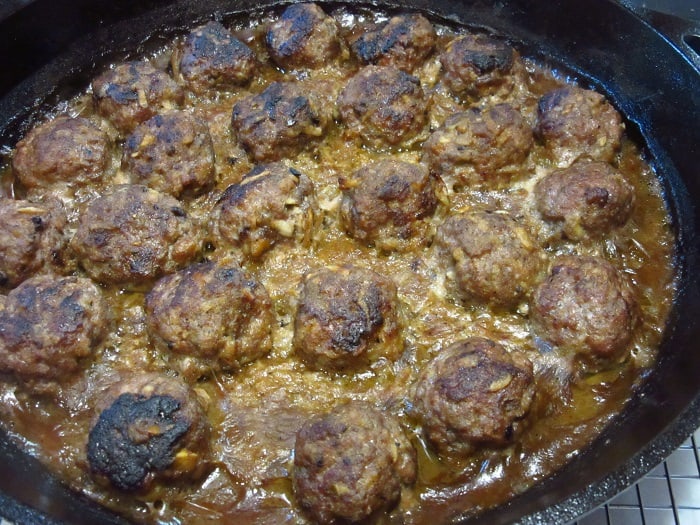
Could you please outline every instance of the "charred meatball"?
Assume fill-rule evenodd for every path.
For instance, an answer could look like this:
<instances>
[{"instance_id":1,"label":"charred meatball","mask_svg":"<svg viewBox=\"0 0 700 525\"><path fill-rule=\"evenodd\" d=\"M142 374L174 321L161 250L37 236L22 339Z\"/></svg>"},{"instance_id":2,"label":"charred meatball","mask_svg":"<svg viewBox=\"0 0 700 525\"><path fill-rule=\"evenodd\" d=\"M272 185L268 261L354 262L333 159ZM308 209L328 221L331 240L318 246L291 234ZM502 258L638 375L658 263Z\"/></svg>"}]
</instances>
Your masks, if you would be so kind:
<instances>
[{"instance_id":1,"label":"charred meatball","mask_svg":"<svg viewBox=\"0 0 700 525\"><path fill-rule=\"evenodd\" d=\"M202 263L161 278L146 297L147 326L152 337L158 347L165 351L171 351L184 357L179 362L181 370L188 376L200 377L210 370L230 370L235 369L268 353L272 347L271 329L274 319L271 301L264 287L251 276L237 268L219 266L213 263Z\"/></svg>"},{"instance_id":2,"label":"charred meatball","mask_svg":"<svg viewBox=\"0 0 700 525\"><path fill-rule=\"evenodd\" d=\"M179 73L193 92L200 94L204 94L213 89L224 89L235 86L247 85L257 73L258 63L254 53L248 46L239 40L219 22L211 21L205 25L198 27L185 37L183 45L174 52L172 60L173 69Z\"/></svg>"},{"instance_id":3,"label":"charred meatball","mask_svg":"<svg viewBox=\"0 0 700 525\"><path fill-rule=\"evenodd\" d=\"M50 269L55 268L61 263L61 254L66 241L64 234L66 223L66 214L59 200L35 202L24 200L0 199L0 290L13 288L28 277L46 267Z\"/></svg>"},{"instance_id":4,"label":"charred meatball","mask_svg":"<svg viewBox=\"0 0 700 525\"><path fill-rule=\"evenodd\" d=\"M547 93L539 100L535 132L542 140L553 158L560 167L568 166L578 158L586 156L596 160L610 162L619 149L624 128L620 115L607 101L604 96L596 92L571 86L566 86Z\"/></svg>"},{"instance_id":5,"label":"charred meatball","mask_svg":"<svg viewBox=\"0 0 700 525\"><path fill-rule=\"evenodd\" d=\"M526 160L533 145L533 134L530 127L518 111L507 104L498 104L488 109L472 108L464 112L456 113L446 119L443 125L430 135L423 147L425 160L432 171L440 175L448 185L458 190L465 186L478 186L493 187L507 181L524 169L523 164Z\"/></svg>"},{"instance_id":6,"label":"charred meatball","mask_svg":"<svg viewBox=\"0 0 700 525\"><path fill-rule=\"evenodd\" d=\"M449 280L455 284L457 295L464 299L500 306L512 307L529 294L538 276L543 263L543 255L526 228L506 213L483 211L472 211L451 216L439 227L436 238L443 263L447 270Z\"/></svg>"},{"instance_id":7,"label":"charred meatball","mask_svg":"<svg viewBox=\"0 0 700 525\"><path fill-rule=\"evenodd\" d=\"M76 375L81 369L81 361L91 355L106 333L109 323L109 312L98 287L87 278L69 277L36 276L25 281L7 295L4 308L0 310L0 371L14 375L21 384L36 392L43 393L53 393L59 389L61 383Z\"/></svg>"},{"instance_id":8,"label":"charred meatball","mask_svg":"<svg viewBox=\"0 0 700 525\"><path fill-rule=\"evenodd\" d=\"M259 258L277 244L289 240L306 245L310 243L317 205L312 182L306 175L281 163L275 163L258 166L245 175L241 182L228 187L220 199L213 212L211 224L215 245L229 245L241 250L245 256L255 259Z\"/></svg>"},{"instance_id":9,"label":"charred meatball","mask_svg":"<svg viewBox=\"0 0 700 525\"><path fill-rule=\"evenodd\" d=\"M367 146L380 150L390 146L396 146L416 138L424 130L427 119L427 105L419 79L394 67L367 66L359 71L347 84L338 97L338 106L341 117L347 127L349 136L359 136Z\"/></svg>"},{"instance_id":10,"label":"charred meatball","mask_svg":"<svg viewBox=\"0 0 700 525\"><path fill-rule=\"evenodd\" d=\"M535 393L535 388L532 363L522 354L517 352L509 353L499 344L480 336L457 342L440 352L422 371L415 386L414 403L415 414L427 438L442 455L470 455L478 446L501 447L511 444L521 433Z\"/></svg>"},{"instance_id":11,"label":"charred meatball","mask_svg":"<svg viewBox=\"0 0 700 525\"><path fill-rule=\"evenodd\" d=\"M392 281L370 270L347 265L342 267L327 267L307 274L303 280L303 286L295 320L295 331L292 344L296 353L310 368L340 371L359 368L381 359L396 360L403 351L396 287Z\"/></svg>"},{"instance_id":12,"label":"charred meatball","mask_svg":"<svg viewBox=\"0 0 700 525\"><path fill-rule=\"evenodd\" d=\"M430 227L427 221L432 215L438 204L439 181L430 175L423 165L393 160L385 160L364 166L349 177L340 179L340 185L343 192L340 213L342 223L347 232L354 238L385 251L399 250L428 241L430 236Z\"/></svg>"},{"instance_id":13,"label":"charred meatball","mask_svg":"<svg viewBox=\"0 0 700 525\"><path fill-rule=\"evenodd\" d=\"M397 422L366 403L355 402L341 405L327 414L308 421L297 434L294 452L293 486L297 502L320 524L330 524L340 520L353 523L362 521L378 510L387 508L396 503L400 497L402 485L413 484L416 476L415 452Z\"/></svg>"},{"instance_id":14,"label":"charred meatball","mask_svg":"<svg viewBox=\"0 0 700 525\"><path fill-rule=\"evenodd\" d=\"M157 374L137 374L117 384L108 391L98 406L98 415L90 430L87 447L87 456L91 472L97 481L126 492L148 492L156 482L180 479L196 479L204 473L207 464L209 427L202 405L191 390L179 379Z\"/></svg>"},{"instance_id":15,"label":"charred meatball","mask_svg":"<svg viewBox=\"0 0 700 525\"><path fill-rule=\"evenodd\" d=\"M102 177L110 162L110 141L106 133L85 118L61 116L33 128L26 137L18 142L12 163L14 173L18 180L27 188L45 188L58 183L64 183L74 187L94 183Z\"/></svg>"},{"instance_id":16,"label":"charred meatball","mask_svg":"<svg viewBox=\"0 0 700 525\"><path fill-rule=\"evenodd\" d=\"M92 84L94 101L98 112L112 123L119 132L125 135L130 133L139 125L162 111L179 106L184 102L184 91L164 71L158 70L147 62L134 61L118 65L99 76Z\"/></svg>"},{"instance_id":17,"label":"charred meatball","mask_svg":"<svg viewBox=\"0 0 700 525\"><path fill-rule=\"evenodd\" d=\"M176 199L140 185L117 186L112 192L94 199L80 216L77 230L71 242L71 247L85 271L98 282L130 285L138 285L185 266L198 254L200 247L194 225Z\"/></svg>"},{"instance_id":18,"label":"charred meatball","mask_svg":"<svg viewBox=\"0 0 700 525\"><path fill-rule=\"evenodd\" d=\"M556 260L552 266L549 275L535 290L531 307L531 318L535 333L545 341L566 352L573 352L585 358L613 358L621 356L628 347L636 320L636 298L630 285L616 269L606 260L596 257L565 256Z\"/></svg>"},{"instance_id":19,"label":"charred meatball","mask_svg":"<svg viewBox=\"0 0 700 525\"><path fill-rule=\"evenodd\" d=\"M364 63L385 66L393 66L406 72L410 72L423 63L433 50L436 40L436 33L431 23L423 16L419 14L402 14L391 18L379 28L365 33L352 43L352 50Z\"/></svg>"},{"instance_id":20,"label":"charred meatball","mask_svg":"<svg viewBox=\"0 0 700 525\"><path fill-rule=\"evenodd\" d=\"M273 82L262 93L244 98L234 105L232 113L232 126L240 142L255 161L272 161L295 155L319 141L322 137L331 115L318 98L298 83L286 82Z\"/></svg>"},{"instance_id":21,"label":"charred meatball","mask_svg":"<svg viewBox=\"0 0 700 525\"><path fill-rule=\"evenodd\" d=\"M215 175L213 143L206 122L186 113L178 111L162 115L157 115L138 126L125 142L121 168L129 173L133 183L146 185L158 191L178 197L184 193L195 195L207 189L213 184Z\"/></svg>"},{"instance_id":22,"label":"charred meatball","mask_svg":"<svg viewBox=\"0 0 700 525\"><path fill-rule=\"evenodd\" d=\"M577 161L571 167L554 171L538 182L535 188L535 196L538 210L546 219L563 223L563 230L568 239L579 240L589 236L600 236L625 223L631 214L634 201L634 189L617 170L605 162Z\"/></svg>"},{"instance_id":23,"label":"charred meatball","mask_svg":"<svg viewBox=\"0 0 700 525\"><path fill-rule=\"evenodd\" d=\"M325 14L320 7L312 3L302 3L288 6L278 20L272 23L266 34L266 41L272 60L282 68L309 68L313 69L326 65L341 54L342 47L338 24L333 18Z\"/></svg>"}]
</instances>

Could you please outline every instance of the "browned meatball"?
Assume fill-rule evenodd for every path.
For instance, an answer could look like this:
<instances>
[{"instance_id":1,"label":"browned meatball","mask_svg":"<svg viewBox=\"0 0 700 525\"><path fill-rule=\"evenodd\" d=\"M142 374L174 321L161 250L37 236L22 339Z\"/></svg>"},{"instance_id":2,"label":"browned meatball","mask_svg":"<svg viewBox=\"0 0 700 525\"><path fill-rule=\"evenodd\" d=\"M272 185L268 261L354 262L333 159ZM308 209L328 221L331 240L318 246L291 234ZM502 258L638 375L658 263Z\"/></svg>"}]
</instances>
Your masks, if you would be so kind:
<instances>
[{"instance_id":1,"label":"browned meatball","mask_svg":"<svg viewBox=\"0 0 700 525\"><path fill-rule=\"evenodd\" d=\"M80 216L77 230L71 242L71 246L84 270L98 282L130 285L138 285L185 266L198 254L200 247L194 225L176 199L140 185L117 186L109 193L94 199Z\"/></svg>"},{"instance_id":2,"label":"browned meatball","mask_svg":"<svg viewBox=\"0 0 700 525\"><path fill-rule=\"evenodd\" d=\"M464 112L456 113L448 118L440 128L433 132L423 146L424 158L432 171L440 175L448 185L458 190L465 186L480 186L493 187L507 181L522 170L533 143L533 132L519 112L507 104L498 104L488 109L472 108Z\"/></svg>"},{"instance_id":3,"label":"browned meatball","mask_svg":"<svg viewBox=\"0 0 700 525\"><path fill-rule=\"evenodd\" d=\"M281 163L258 165L245 176L240 183L228 187L214 209L210 226L213 236L213 243L217 246L229 245L241 250L245 256L255 259L261 257L277 244L289 240L306 245L310 243L312 230L317 212L317 207L313 184L306 175Z\"/></svg>"},{"instance_id":4,"label":"browned meatball","mask_svg":"<svg viewBox=\"0 0 700 525\"><path fill-rule=\"evenodd\" d=\"M352 402L337 407L327 414L310 420L298 431L294 452L293 484L295 496L299 504L317 523L326 524L335 523L339 520L355 523L365 519L378 510L388 508L397 502L400 497L402 486L412 484L416 476L415 453L398 423L392 418L366 403Z\"/></svg>"},{"instance_id":5,"label":"browned meatball","mask_svg":"<svg viewBox=\"0 0 700 525\"><path fill-rule=\"evenodd\" d=\"M538 117L535 131L542 140L553 158L561 166L568 166L580 157L587 156L595 160L611 161L619 149L624 128L620 115L607 101L604 96L596 92L571 86L566 86L554 90L546 94L540 99L538 107Z\"/></svg>"},{"instance_id":6,"label":"browned meatball","mask_svg":"<svg viewBox=\"0 0 700 525\"><path fill-rule=\"evenodd\" d=\"M353 76L338 97L338 106L341 117L348 128L349 136L360 136L365 144L376 149L383 149L387 146L397 146L414 138L424 130L427 119L427 105L419 79L394 67L367 66Z\"/></svg>"},{"instance_id":7,"label":"browned meatball","mask_svg":"<svg viewBox=\"0 0 700 525\"><path fill-rule=\"evenodd\" d=\"M196 28L186 36L181 47L176 49L172 58L173 69L181 74L190 89L195 93L204 94L213 89L224 89L248 84L257 73L258 63L254 53L248 46L239 40L219 22L212 21L204 25Z\"/></svg>"},{"instance_id":8,"label":"browned meatball","mask_svg":"<svg viewBox=\"0 0 700 525\"><path fill-rule=\"evenodd\" d=\"M183 270L161 278L146 297L147 325L152 338L158 347L166 351L171 351L183 357L179 362L180 368L188 377L198 378L210 370L228 370L235 369L268 353L272 347L271 327L274 322L272 304L265 288L251 276L237 268L219 266L213 263L204 263L191 266Z\"/></svg>"},{"instance_id":9,"label":"browned meatball","mask_svg":"<svg viewBox=\"0 0 700 525\"><path fill-rule=\"evenodd\" d=\"M179 379L154 373L142 374L137 373L112 387L98 403L98 414L90 430L87 447L87 456L91 472L97 481L126 492L147 492L157 482L181 479L196 479L206 471L209 451L209 424L201 404L194 393Z\"/></svg>"},{"instance_id":10,"label":"browned meatball","mask_svg":"<svg viewBox=\"0 0 700 525\"><path fill-rule=\"evenodd\" d=\"M146 185L158 191L178 197L184 193L195 195L207 189L213 184L215 175L213 145L207 123L187 113L178 111L155 116L138 126L125 142L121 168L129 173L133 183Z\"/></svg>"},{"instance_id":11,"label":"browned meatball","mask_svg":"<svg viewBox=\"0 0 700 525\"><path fill-rule=\"evenodd\" d=\"M59 200L35 202L24 200L0 199L0 290L12 288L33 274L45 267L53 268L61 263L61 253L65 244L64 228L66 227L66 214Z\"/></svg>"},{"instance_id":12,"label":"browned meatball","mask_svg":"<svg viewBox=\"0 0 700 525\"><path fill-rule=\"evenodd\" d=\"M184 100L184 91L163 71L155 69L149 62L134 61L118 65L99 76L92 82L93 96L98 113L110 120L117 130L124 135L131 133L137 125L151 118L161 111L180 106Z\"/></svg>"},{"instance_id":13,"label":"browned meatball","mask_svg":"<svg viewBox=\"0 0 700 525\"><path fill-rule=\"evenodd\" d=\"M255 161L272 161L293 156L310 147L321 139L330 118L330 112L313 93L298 83L286 82L273 82L262 93L244 98L234 105L232 113L232 126L240 142Z\"/></svg>"},{"instance_id":14,"label":"browned meatball","mask_svg":"<svg viewBox=\"0 0 700 525\"><path fill-rule=\"evenodd\" d=\"M110 158L110 140L106 134L87 119L61 116L37 126L30 131L25 138L18 142L12 163L15 176L27 188L45 188L57 183L65 183L69 185L76 186L94 183L102 177L109 164Z\"/></svg>"},{"instance_id":15,"label":"browned meatball","mask_svg":"<svg viewBox=\"0 0 700 525\"><path fill-rule=\"evenodd\" d=\"M526 228L506 213L482 211L472 211L451 216L439 227L436 240L444 264L448 271L448 276L456 285L458 295L467 300L475 300L493 305L512 306L529 294L537 278L543 263L543 255Z\"/></svg>"},{"instance_id":16,"label":"browned meatball","mask_svg":"<svg viewBox=\"0 0 700 525\"><path fill-rule=\"evenodd\" d=\"M554 171L539 181L535 188L535 196L538 209L544 218L554 221L563 222L563 230L566 236L573 240L579 240L589 236L600 236L625 223L630 216L634 202L634 189L625 179L623 175L605 162L577 161L571 167Z\"/></svg>"},{"instance_id":17,"label":"browned meatball","mask_svg":"<svg viewBox=\"0 0 700 525\"><path fill-rule=\"evenodd\" d=\"M313 69L327 64L340 55L342 47L338 24L333 18L325 14L321 8L314 3L302 3L288 6L278 20L271 24L266 35L266 41L272 60L282 68L309 68Z\"/></svg>"},{"instance_id":18,"label":"browned meatball","mask_svg":"<svg viewBox=\"0 0 700 525\"><path fill-rule=\"evenodd\" d=\"M596 257L565 256L558 259L553 263L548 277L535 290L531 307L531 317L535 333L541 338L566 352L573 352L585 358L612 358L620 356L628 347L636 320L636 300L634 292L622 275L606 260Z\"/></svg>"},{"instance_id":19,"label":"browned meatball","mask_svg":"<svg viewBox=\"0 0 700 525\"><path fill-rule=\"evenodd\" d=\"M379 28L365 33L352 43L352 50L364 63L395 67L405 71L410 72L423 63L433 50L436 40L436 34L432 25L423 15L413 13L394 16Z\"/></svg>"},{"instance_id":20,"label":"browned meatball","mask_svg":"<svg viewBox=\"0 0 700 525\"><path fill-rule=\"evenodd\" d=\"M520 352L508 352L499 344L481 337L474 337L457 342L440 352L422 371L415 386L414 403L415 414L426 436L441 454L467 455L480 446L500 447L510 445L521 433L535 393L535 388L532 363Z\"/></svg>"},{"instance_id":21,"label":"browned meatball","mask_svg":"<svg viewBox=\"0 0 700 525\"><path fill-rule=\"evenodd\" d=\"M314 369L336 370L357 369L380 359L396 360L401 354L404 346L399 317L396 287L391 280L370 270L348 265L341 267L328 267L306 274L303 280L303 287L295 320L295 331L292 344L295 351L308 366Z\"/></svg>"},{"instance_id":22,"label":"browned meatball","mask_svg":"<svg viewBox=\"0 0 700 525\"><path fill-rule=\"evenodd\" d=\"M69 277L36 276L26 280L6 296L4 308L0 310L0 371L12 374L25 386L38 393L52 393L60 388L60 384L80 372L82 360L91 355L106 333L109 323L109 312L98 287L87 278Z\"/></svg>"},{"instance_id":23,"label":"browned meatball","mask_svg":"<svg viewBox=\"0 0 700 525\"><path fill-rule=\"evenodd\" d=\"M428 220L437 207L438 201L439 181L430 175L425 167L419 164L390 160L384 160L362 167L349 177L340 179L340 186L344 193L340 210L341 221L347 232L354 238L385 251L399 250L428 242L431 234Z\"/></svg>"}]
</instances>

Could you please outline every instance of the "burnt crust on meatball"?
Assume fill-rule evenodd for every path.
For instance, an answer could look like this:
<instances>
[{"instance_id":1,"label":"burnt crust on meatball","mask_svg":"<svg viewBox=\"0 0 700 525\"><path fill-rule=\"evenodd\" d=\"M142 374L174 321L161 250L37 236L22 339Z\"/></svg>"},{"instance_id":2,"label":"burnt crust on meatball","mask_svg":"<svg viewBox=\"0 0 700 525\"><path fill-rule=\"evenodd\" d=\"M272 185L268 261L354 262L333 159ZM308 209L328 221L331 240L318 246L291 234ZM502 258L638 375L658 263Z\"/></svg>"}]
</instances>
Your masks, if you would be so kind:
<instances>
[{"instance_id":1,"label":"burnt crust on meatball","mask_svg":"<svg viewBox=\"0 0 700 525\"><path fill-rule=\"evenodd\" d=\"M535 392L535 385L532 365L524 354L508 351L498 343L481 337L473 337L453 344L439 353L421 372L416 384L413 399L415 415L428 439L441 455L467 456L480 447L502 447L510 445L521 435Z\"/></svg>"},{"instance_id":2,"label":"burnt crust on meatball","mask_svg":"<svg viewBox=\"0 0 700 525\"><path fill-rule=\"evenodd\" d=\"M365 403L351 402L337 407L329 413L307 421L297 434L294 452L293 486L295 496L299 504L317 523L330 524L338 521L356 523L367 519L375 512L389 508L399 500L403 485L410 485L415 481L416 473L415 452L399 425L392 417Z\"/></svg>"},{"instance_id":3,"label":"burnt crust on meatball","mask_svg":"<svg viewBox=\"0 0 700 525\"><path fill-rule=\"evenodd\" d=\"M90 121L80 117L60 116L34 127L17 145L12 162L14 174L26 189L47 188L59 182L74 187L95 183L102 178L110 163L111 153L111 142L107 134Z\"/></svg>"},{"instance_id":4,"label":"burnt crust on meatball","mask_svg":"<svg viewBox=\"0 0 700 525\"><path fill-rule=\"evenodd\" d=\"M353 266L347 265L342 267L330 266L306 274L303 279L298 309L296 313L292 348L309 368L333 371L351 371L360 369L381 359L395 361L403 353L404 343L401 332L401 321L396 286L391 280L373 271Z\"/></svg>"},{"instance_id":5,"label":"burnt crust on meatball","mask_svg":"<svg viewBox=\"0 0 700 525\"><path fill-rule=\"evenodd\" d=\"M184 267L198 255L201 248L198 232L193 222L176 199L141 185L116 186L112 191L91 201L80 216L76 233L71 241L70 246L83 269L94 279L105 284L117 284L137 287L163 275Z\"/></svg>"},{"instance_id":6,"label":"burnt crust on meatball","mask_svg":"<svg viewBox=\"0 0 700 525\"><path fill-rule=\"evenodd\" d=\"M342 120L347 127L346 133L351 137L360 137L365 145L377 150L381 150L401 145L406 145L418 139L425 128L427 121L427 104L419 79L393 66L367 66L351 78L339 95L337 105Z\"/></svg>"}]
</instances>

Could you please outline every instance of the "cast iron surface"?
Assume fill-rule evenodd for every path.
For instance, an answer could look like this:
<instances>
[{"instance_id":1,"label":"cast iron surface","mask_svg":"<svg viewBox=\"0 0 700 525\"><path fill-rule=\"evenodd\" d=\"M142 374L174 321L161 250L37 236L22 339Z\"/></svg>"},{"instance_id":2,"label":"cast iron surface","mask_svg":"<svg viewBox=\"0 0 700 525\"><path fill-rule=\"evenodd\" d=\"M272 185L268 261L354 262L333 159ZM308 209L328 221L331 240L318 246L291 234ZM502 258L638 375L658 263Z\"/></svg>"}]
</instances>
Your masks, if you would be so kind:
<instances>
[{"instance_id":1,"label":"cast iron surface","mask_svg":"<svg viewBox=\"0 0 700 525\"><path fill-rule=\"evenodd\" d=\"M700 345L699 224L697 209L700 196L700 75L691 62L650 26L611 0L529 0L406 0L402 2L376 2L380 5L418 8L448 20L494 29L522 44L523 51L571 73L606 93L628 119L628 129L646 145L647 154L662 182L678 236L679 292L657 365L631 403L587 450L582 451L565 469L503 506L461 523L564 523L590 510L642 476L678 446L700 423ZM194 23L238 11L279 4L275 0L227 2L212 0L168 2L161 0L124 0L117 2L101 0L38 0L0 24L0 94L0 144L12 146L36 115L62 98L75 94L107 63L156 47ZM4 471L0 479L0 509L17 523L124 523L121 519L63 488L35 461L18 451L0 434L0 463Z\"/></svg>"}]
</instances>

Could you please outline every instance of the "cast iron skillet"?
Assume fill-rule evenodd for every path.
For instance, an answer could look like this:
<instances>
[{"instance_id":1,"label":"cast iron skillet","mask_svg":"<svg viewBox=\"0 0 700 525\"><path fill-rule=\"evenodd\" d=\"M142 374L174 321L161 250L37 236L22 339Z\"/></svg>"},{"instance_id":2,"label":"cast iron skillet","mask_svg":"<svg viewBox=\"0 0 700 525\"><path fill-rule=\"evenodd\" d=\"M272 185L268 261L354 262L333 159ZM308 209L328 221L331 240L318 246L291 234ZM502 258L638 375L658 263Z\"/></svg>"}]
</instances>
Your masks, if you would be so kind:
<instances>
[{"instance_id":1,"label":"cast iron skillet","mask_svg":"<svg viewBox=\"0 0 700 525\"><path fill-rule=\"evenodd\" d=\"M646 153L661 181L677 235L678 294L656 366L632 401L589 448L580 452L565 468L507 504L461 523L564 523L589 511L645 474L675 448L700 424L700 297L699 218L696 207L700 201L700 72L672 43L633 14L610 0L406 0L400 1L375 2L381 6L417 8L447 20L491 28L522 44L522 51L572 73L607 94L626 117L628 129L646 145ZM36 116L62 98L78 93L105 64L157 47L173 35L211 17L280 4L279 0L198 1L130 0L38 0L0 24L0 94L0 145L12 146ZM0 433L0 512L19 523L123 524L124 520L65 488L32 459L16 448Z\"/></svg>"}]
</instances>

